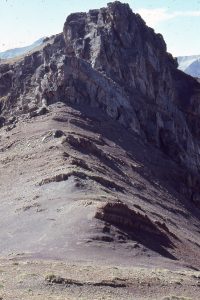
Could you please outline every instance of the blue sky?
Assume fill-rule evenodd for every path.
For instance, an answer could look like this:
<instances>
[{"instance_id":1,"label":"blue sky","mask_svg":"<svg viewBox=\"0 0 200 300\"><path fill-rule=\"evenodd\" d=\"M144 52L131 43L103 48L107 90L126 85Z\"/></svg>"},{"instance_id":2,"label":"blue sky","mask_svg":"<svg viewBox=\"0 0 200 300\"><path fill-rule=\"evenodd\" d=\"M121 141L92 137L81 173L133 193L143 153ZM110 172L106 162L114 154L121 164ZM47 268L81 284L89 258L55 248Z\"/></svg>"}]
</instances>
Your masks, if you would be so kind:
<instances>
[{"instance_id":1,"label":"blue sky","mask_svg":"<svg viewBox=\"0 0 200 300\"><path fill-rule=\"evenodd\" d=\"M113 2L108 0L46 0L0 0L0 51L16 47L20 47L31 43L42 36L48 36L62 31L64 22L68 14L79 11L86 11L92 8L99 8L105 6L107 2ZM168 47L168 51L175 55L189 55L200 54L200 0L125 0L135 12L140 13L148 25L154 28L156 32L160 32L164 37Z\"/></svg>"}]
</instances>

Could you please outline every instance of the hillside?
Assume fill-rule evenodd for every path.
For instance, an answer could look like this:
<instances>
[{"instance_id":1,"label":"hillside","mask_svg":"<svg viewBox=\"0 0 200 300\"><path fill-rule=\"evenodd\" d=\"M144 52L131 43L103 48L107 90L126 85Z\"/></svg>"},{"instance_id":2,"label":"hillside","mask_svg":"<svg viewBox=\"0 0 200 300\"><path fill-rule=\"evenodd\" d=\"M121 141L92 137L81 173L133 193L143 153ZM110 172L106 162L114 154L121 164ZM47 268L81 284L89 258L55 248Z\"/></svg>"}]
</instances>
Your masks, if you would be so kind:
<instances>
[{"instance_id":1,"label":"hillside","mask_svg":"<svg viewBox=\"0 0 200 300\"><path fill-rule=\"evenodd\" d=\"M16 60L0 64L0 190L1 208L0 212L1 266L7 271L2 277L5 284L1 291L3 299L26 299L30 288L34 299L76 298L89 299L133 299L133 293L136 299L161 299L171 295L196 298L200 291L199 279L200 273L200 233L199 229L200 213L200 142L199 138L200 86L198 81L178 70L177 62L167 51L163 37L147 26L139 15L133 13L128 5L116 1L99 10L91 10L87 13L74 13L67 17L62 33L57 35L39 49ZM20 275L18 279L11 279L17 271Z\"/></svg>"}]
</instances>

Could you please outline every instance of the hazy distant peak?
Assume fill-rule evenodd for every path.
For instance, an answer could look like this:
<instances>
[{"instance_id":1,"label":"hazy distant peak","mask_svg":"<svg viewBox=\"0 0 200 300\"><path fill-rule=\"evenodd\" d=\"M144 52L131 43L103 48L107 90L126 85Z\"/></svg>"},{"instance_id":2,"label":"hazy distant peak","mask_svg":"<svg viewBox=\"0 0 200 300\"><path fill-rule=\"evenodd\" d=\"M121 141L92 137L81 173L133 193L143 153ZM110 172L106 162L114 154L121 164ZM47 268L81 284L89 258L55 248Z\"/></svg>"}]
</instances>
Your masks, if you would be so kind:
<instances>
[{"instance_id":1,"label":"hazy distant peak","mask_svg":"<svg viewBox=\"0 0 200 300\"><path fill-rule=\"evenodd\" d=\"M194 77L200 77L200 55L195 55L191 56L181 56L177 58L178 60L179 67L178 68L188 74Z\"/></svg>"},{"instance_id":2,"label":"hazy distant peak","mask_svg":"<svg viewBox=\"0 0 200 300\"><path fill-rule=\"evenodd\" d=\"M1 52L0 53L0 59L7 59L19 56L20 55L22 55L33 49L38 46L42 44L44 39L46 38L44 37L41 38L37 40L33 43L30 45L22 47L15 48L11 49Z\"/></svg>"}]
</instances>

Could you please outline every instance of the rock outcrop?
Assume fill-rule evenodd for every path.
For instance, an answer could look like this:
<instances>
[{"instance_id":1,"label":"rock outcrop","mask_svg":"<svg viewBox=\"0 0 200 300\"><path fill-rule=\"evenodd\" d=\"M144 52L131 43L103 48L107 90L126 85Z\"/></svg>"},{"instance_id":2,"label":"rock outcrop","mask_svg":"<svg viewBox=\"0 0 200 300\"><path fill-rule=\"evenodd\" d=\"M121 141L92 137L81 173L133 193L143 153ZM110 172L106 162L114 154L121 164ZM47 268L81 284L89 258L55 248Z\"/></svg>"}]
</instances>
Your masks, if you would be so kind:
<instances>
[{"instance_id":1,"label":"rock outcrop","mask_svg":"<svg viewBox=\"0 0 200 300\"><path fill-rule=\"evenodd\" d=\"M200 118L200 84L194 79L178 70L176 61L166 50L166 45L162 36L147 26L138 14L134 14L128 5L117 1L108 4L106 8L92 10L87 13L77 13L69 15L65 23L63 32L47 42L40 51L35 52L12 64L5 62L0 64L0 126L8 124L8 120L13 116L17 119L27 115L34 117L42 111L48 112L47 106L61 100L69 105L77 104L94 107L98 107L113 119L119 122L129 130L135 133L138 137L160 149L173 160L183 167L185 188L181 191L197 204L200 200L200 173L200 142L199 138Z\"/></svg>"}]
</instances>

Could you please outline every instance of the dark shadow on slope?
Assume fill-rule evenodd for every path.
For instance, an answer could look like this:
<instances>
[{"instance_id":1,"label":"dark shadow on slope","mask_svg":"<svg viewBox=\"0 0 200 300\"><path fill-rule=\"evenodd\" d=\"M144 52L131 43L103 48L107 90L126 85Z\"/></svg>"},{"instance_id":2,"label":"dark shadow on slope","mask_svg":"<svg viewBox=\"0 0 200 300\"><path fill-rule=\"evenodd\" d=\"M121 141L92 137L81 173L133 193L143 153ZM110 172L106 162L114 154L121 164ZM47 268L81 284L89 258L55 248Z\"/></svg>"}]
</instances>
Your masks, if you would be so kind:
<instances>
[{"instance_id":1,"label":"dark shadow on slope","mask_svg":"<svg viewBox=\"0 0 200 300\"><path fill-rule=\"evenodd\" d=\"M147 248L152 250L165 257L173 260L177 259L166 249L173 249L174 245L170 238L172 238L173 234L171 234L165 224L159 223L155 223L150 220L147 215L141 214L132 210L126 205L120 202L116 202L112 203L107 203L100 208L96 213L95 217L107 223L116 227L130 239L138 242L143 245Z\"/></svg>"},{"instance_id":2,"label":"dark shadow on slope","mask_svg":"<svg viewBox=\"0 0 200 300\"><path fill-rule=\"evenodd\" d=\"M124 128L124 127L104 114L100 109L82 106L80 105L73 105L72 108L79 110L81 113L81 117L83 121L72 118L71 123L85 130L99 134L118 145L125 150L128 156L143 167L135 170L153 186L159 189L159 186L164 189L176 199L177 199L177 205L181 205L191 215L200 221L200 210L193 204L191 200L182 195L180 191L182 186L184 185L184 178L183 174L185 170L157 148L142 141L142 139L129 130ZM165 207L165 203L162 203L163 208L169 209L167 204ZM83 120L87 119L87 123Z\"/></svg>"}]
</instances>

